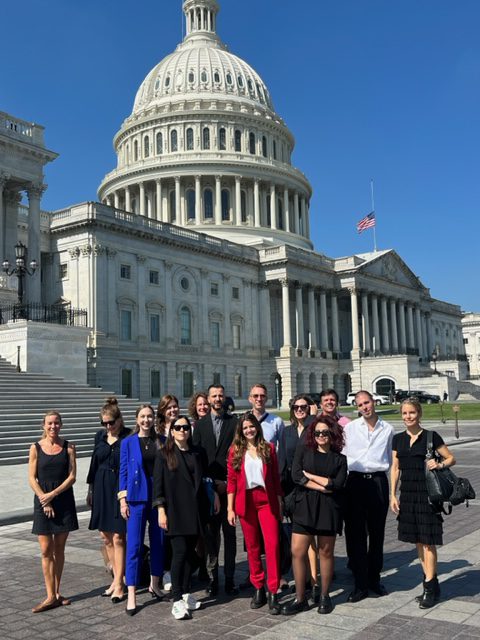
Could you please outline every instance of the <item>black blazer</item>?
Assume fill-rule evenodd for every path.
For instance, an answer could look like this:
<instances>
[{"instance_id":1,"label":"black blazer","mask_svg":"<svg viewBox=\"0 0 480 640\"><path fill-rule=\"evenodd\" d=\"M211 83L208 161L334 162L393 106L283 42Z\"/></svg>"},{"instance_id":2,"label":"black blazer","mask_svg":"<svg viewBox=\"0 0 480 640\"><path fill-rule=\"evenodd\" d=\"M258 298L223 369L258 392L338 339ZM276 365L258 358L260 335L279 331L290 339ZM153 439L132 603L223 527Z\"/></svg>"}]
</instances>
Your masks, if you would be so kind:
<instances>
[{"instance_id":1,"label":"black blazer","mask_svg":"<svg viewBox=\"0 0 480 640\"><path fill-rule=\"evenodd\" d=\"M233 441L238 421L235 417L225 413L223 420L219 441L217 446L213 426L212 419L209 414L197 422L193 432L193 440L194 444L201 447L205 451L207 458L207 475L214 480L219 480L226 481L227 477L227 461L229 449Z\"/></svg>"},{"instance_id":2,"label":"black blazer","mask_svg":"<svg viewBox=\"0 0 480 640\"><path fill-rule=\"evenodd\" d=\"M210 513L210 503L203 482L205 475L206 460L202 450L194 446L190 448L195 465L193 479L180 451L175 447L175 452L178 464L176 469L172 470L168 468L166 460L161 450L157 452L154 468L153 479L152 504L154 507L161 506L165 508L168 520L168 525L167 535L194 535L202 533Z\"/></svg>"}]
</instances>

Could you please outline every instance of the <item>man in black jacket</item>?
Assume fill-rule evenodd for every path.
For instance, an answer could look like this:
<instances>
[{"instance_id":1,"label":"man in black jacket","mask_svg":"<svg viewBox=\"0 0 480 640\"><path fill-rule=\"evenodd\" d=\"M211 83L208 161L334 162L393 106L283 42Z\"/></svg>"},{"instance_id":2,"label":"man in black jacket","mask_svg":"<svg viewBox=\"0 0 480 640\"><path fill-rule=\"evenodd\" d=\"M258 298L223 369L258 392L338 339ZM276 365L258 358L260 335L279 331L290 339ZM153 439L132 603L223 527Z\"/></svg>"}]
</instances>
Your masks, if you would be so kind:
<instances>
[{"instance_id":1,"label":"man in black jacket","mask_svg":"<svg viewBox=\"0 0 480 640\"><path fill-rule=\"evenodd\" d=\"M225 391L223 385L213 384L208 389L208 398L211 408L211 413L198 421L193 432L193 442L205 450L208 461L208 476L215 481L220 500L220 511L217 515L212 516L205 533L205 541L207 553L207 569L210 579L210 583L207 588L207 593L215 596L218 592L218 560L220 545L220 529L223 533L224 543L224 558L225 592L229 595L238 595L238 590L234 583L235 562L236 554L236 537L235 528L227 522L227 496L226 491L227 469L227 458L229 449L233 441L237 424L237 418L224 412Z\"/></svg>"}]
</instances>

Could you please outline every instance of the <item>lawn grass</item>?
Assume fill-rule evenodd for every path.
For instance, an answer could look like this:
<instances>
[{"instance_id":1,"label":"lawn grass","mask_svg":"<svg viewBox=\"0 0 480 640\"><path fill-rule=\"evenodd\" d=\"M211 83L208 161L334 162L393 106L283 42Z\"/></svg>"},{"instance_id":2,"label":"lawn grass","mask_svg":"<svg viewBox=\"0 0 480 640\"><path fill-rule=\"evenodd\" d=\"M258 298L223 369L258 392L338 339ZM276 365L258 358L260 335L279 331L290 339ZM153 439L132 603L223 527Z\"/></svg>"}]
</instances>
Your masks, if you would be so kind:
<instances>
[{"instance_id":1,"label":"lawn grass","mask_svg":"<svg viewBox=\"0 0 480 640\"><path fill-rule=\"evenodd\" d=\"M445 420L454 421L455 416L452 406L459 406L458 417L460 424L462 420L480 420L480 402L474 403L461 403L456 405L456 403L446 402L432 405L422 404L423 414L423 419L428 420L442 420L442 416ZM400 405L383 405L378 407L379 412L388 414L392 420L401 420L400 411ZM344 406L340 408L340 413L352 418L357 416L353 407L349 406ZM282 411L278 413L284 421L289 422L290 418L290 412Z\"/></svg>"}]
</instances>

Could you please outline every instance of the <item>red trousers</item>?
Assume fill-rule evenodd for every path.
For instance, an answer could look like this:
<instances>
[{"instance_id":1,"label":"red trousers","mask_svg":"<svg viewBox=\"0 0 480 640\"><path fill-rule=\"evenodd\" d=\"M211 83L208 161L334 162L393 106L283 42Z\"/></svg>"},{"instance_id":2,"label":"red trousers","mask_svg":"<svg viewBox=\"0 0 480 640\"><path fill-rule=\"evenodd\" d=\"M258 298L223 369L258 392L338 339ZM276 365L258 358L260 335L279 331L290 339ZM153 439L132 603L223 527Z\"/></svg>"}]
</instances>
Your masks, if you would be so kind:
<instances>
[{"instance_id":1,"label":"red trousers","mask_svg":"<svg viewBox=\"0 0 480 640\"><path fill-rule=\"evenodd\" d=\"M267 580L268 590L275 595L279 587L280 577L280 562L279 521L271 511L265 490L261 486L246 491L246 512L245 517L239 517L243 532L247 551L250 575L250 580L255 589L259 589L265 585L265 573L261 559L262 547L261 543L263 538L266 558Z\"/></svg>"}]
</instances>

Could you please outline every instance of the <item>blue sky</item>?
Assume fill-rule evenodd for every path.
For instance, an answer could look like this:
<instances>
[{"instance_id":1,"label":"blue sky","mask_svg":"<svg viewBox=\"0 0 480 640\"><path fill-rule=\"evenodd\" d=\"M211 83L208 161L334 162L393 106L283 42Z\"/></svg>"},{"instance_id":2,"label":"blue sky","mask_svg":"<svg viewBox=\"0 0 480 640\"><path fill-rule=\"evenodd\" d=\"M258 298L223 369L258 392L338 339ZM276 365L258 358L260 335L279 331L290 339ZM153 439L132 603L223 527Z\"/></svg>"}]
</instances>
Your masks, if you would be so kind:
<instances>
[{"instance_id":1,"label":"blue sky","mask_svg":"<svg viewBox=\"0 0 480 640\"><path fill-rule=\"evenodd\" d=\"M293 3L286 0L220 0L218 32L233 52L248 61L260 74L268 86L276 108L297 139L293 161L312 182L312 238L318 251L334 257L372 250L372 231L357 235L354 224L370 210L370 178L374 178L378 249L394 248L436 297L461 305L463 309L480 311L480 293L478 260L480 233L480 1L471 0L306 0ZM96 190L104 174L116 166L111 139L131 111L136 90L150 69L182 40L182 0L23 0L21 6L9 3L2 7L2 35L0 46L0 109L45 126L47 146L61 155L46 171L47 191L41 204L46 210L96 198Z\"/></svg>"}]
</instances>

